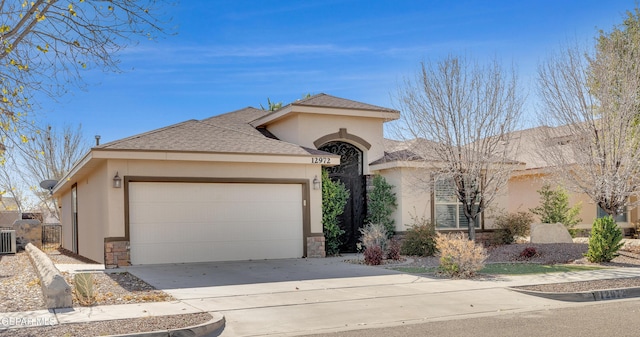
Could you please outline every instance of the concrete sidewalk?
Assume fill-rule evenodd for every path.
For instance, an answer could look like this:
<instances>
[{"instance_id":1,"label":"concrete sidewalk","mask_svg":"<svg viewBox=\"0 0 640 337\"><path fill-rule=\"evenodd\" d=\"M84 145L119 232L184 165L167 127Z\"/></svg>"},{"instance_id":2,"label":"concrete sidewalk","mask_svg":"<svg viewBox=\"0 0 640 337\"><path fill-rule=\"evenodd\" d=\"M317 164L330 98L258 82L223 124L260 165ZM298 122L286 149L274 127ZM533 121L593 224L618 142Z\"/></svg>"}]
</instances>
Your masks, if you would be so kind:
<instances>
[{"instance_id":1,"label":"concrete sidewalk","mask_svg":"<svg viewBox=\"0 0 640 337\"><path fill-rule=\"evenodd\" d=\"M628 268L534 275L493 277L475 280L453 280L422 277L379 268L345 263L335 259L301 259L226 263L185 264L131 267L126 270L175 297L177 301L171 302L85 307L27 312L0 313L0 329L42 325L62 324L200 312L214 312L221 321L223 316L227 324L221 336L265 336L272 335L287 336L397 325L420 322L492 315L511 312L584 305L531 296L512 291L508 287L524 285L593 280L611 278L640 277L640 269Z\"/></svg>"}]
</instances>

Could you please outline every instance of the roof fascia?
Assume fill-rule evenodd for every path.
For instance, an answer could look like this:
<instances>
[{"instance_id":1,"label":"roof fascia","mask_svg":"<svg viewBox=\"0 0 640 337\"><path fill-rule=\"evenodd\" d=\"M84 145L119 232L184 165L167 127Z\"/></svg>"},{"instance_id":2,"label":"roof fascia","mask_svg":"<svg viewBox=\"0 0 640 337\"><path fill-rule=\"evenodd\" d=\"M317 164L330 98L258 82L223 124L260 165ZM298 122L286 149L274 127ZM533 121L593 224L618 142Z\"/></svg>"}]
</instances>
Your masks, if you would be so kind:
<instances>
[{"instance_id":1,"label":"roof fascia","mask_svg":"<svg viewBox=\"0 0 640 337\"><path fill-rule=\"evenodd\" d=\"M345 108L325 107L317 106L295 105L296 104L286 107L271 114L266 115L251 122L250 124L254 127L258 127L268 125L276 121L287 117L294 114L300 113L326 115L344 116L364 118L371 118L382 119L385 121L390 121L400 119L400 113L398 112L371 110Z\"/></svg>"}]
</instances>

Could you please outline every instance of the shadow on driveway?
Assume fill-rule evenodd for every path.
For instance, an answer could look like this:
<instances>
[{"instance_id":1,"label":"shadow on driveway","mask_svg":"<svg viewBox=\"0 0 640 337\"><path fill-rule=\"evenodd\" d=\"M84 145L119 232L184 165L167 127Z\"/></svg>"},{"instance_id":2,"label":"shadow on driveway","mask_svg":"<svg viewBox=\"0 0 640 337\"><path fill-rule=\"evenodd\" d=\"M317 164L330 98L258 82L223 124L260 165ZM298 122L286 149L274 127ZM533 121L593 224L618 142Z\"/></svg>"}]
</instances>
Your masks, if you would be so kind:
<instances>
[{"instance_id":1,"label":"shadow on driveway","mask_svg":"<svg viewBox=\"0 0 640 337\"><path fill-rule=\"evenodd\" d=\"M172 289L257 284L264 283L314 280L391 275L403 274L401 272L380 268L343 262L346 257L336 257L332 258L262 260L173 264L151 265L144 265L128 267L127 271L159 289Z\"/></svg>"}]
</instances>

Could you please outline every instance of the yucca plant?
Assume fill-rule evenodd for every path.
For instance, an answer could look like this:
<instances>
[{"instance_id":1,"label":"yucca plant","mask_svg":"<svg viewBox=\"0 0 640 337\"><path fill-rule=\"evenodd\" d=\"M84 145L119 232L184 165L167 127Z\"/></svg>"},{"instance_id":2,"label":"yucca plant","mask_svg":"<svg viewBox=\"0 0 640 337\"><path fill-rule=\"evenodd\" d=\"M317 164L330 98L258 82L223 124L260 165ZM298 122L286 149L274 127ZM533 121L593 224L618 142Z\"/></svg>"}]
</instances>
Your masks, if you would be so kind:
<instances>
[{"instance_id":1,"label":"yucca plant","mask_svg":"<svg viewBox=\"0 0 640 337\"><path fill-rule=\"evenodd\" d=\"M80 273L74 275L75 294L79 304L86 306L92 305L95 301L94 284L94 279L92 273Z\"/></svg>"}]
</instances>

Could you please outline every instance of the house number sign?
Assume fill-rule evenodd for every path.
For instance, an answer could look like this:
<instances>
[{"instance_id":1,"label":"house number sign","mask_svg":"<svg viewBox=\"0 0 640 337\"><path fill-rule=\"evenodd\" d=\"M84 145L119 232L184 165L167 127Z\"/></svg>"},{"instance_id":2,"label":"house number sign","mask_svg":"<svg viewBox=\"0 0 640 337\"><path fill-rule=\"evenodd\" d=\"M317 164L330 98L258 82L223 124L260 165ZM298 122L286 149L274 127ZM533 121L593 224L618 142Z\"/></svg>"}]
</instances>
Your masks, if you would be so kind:
<instances>
[{"instance_id":1,"label":"house number sign","mask_svg":"<svg viewBox=\"0 0 640 337\"><path fill-rule=\"evenodd\" d=\"M314 164L331 164L331 158L323 157L312 157L311 159L311 163Z\"/></svg>"}]
</instances>

